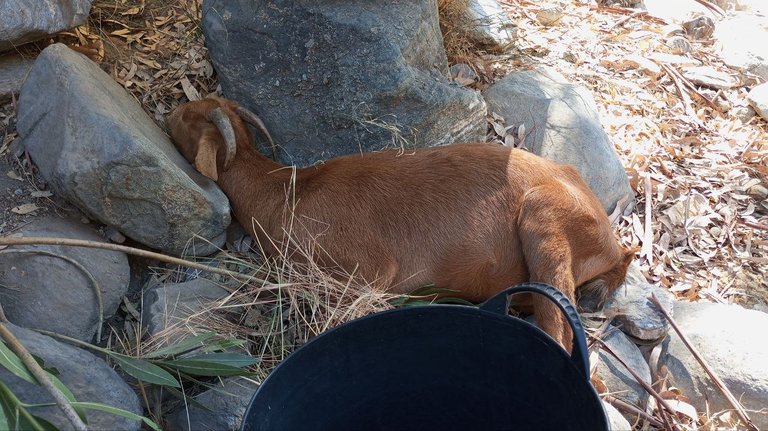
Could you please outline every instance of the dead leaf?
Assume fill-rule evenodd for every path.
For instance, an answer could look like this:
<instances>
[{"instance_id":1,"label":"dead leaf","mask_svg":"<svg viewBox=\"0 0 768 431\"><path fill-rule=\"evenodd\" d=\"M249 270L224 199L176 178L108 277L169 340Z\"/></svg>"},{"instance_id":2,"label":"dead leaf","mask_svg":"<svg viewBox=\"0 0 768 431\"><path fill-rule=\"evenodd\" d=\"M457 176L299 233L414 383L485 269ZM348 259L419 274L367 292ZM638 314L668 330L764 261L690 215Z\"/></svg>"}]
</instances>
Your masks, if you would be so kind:
<instances>
[{"instance_id":1,"label":"dead leaf","mask_svg":"<svg viewBox=\"0 0 768 431\"><path fill-rule=\"evenodd\" d=\"M24 215L32 213L39 209L40 208L36 205L32 203L27 203L29 204L23 204L19 206L12 208L11 211L17 214Z\"/></svg>"}]
</instances>

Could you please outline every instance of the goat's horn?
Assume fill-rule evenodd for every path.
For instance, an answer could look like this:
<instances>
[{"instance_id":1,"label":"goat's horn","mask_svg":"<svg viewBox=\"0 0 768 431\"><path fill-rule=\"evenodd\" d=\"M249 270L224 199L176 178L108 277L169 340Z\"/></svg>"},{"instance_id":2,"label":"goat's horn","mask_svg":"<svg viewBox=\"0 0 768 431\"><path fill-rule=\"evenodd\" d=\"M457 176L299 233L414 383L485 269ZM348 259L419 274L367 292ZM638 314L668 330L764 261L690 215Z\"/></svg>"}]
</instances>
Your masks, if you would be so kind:
<instances>
[{"instance_id":1,"label":"goat's horn","mask_svg":"<svg viewBox=\"0 0 768 431\"><path fill-rule=\"evenodd\" d=\"M237 114L246 122L257 128L266 138L271 146L273 159L276 160L277 154L276 146L269 132L264 124L260 118L254 113L247 109L243 107L238 107L236 110Z\"/></svg>"},{"instance_id":2,"label":"goat's horn","mask_svg":"<svg viewBox=\"0 0 768 431\"><path fill-rule=\"evenodd\" d=\"M226 147L224 166L225 172L234 158L236 153L236 139L234 130L230 120L220 107L218 107L209 112L207 116L208 120L212 122L217 128L223 137Z\"/></svg>"}]
</instances>

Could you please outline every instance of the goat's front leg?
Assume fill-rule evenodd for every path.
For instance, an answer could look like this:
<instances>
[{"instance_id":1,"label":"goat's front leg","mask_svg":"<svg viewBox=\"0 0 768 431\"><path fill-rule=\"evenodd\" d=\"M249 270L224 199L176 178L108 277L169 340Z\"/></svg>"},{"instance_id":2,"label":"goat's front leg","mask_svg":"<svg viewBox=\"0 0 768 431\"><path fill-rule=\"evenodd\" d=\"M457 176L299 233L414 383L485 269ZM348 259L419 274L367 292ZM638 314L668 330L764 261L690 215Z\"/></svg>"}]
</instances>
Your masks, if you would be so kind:
<instances>
[{"instance_id":1,"label":"goat's front leg","mask_svg":"<svg viewBox=\"0 0 768 431\"><path fill-rule=\"evenodd\" d=\"M520 239L529 273L530 281L550 284L566 295L570 301L575 303L575 282L572 272L572 253L566 232L569 218L562 190L541 187L528 192L522 205L518 221ZM561 344L569 353L572 349L573 333L558 306L540 295L534 294L531 299L538 326Z\"/></svg>"}]
</instances>

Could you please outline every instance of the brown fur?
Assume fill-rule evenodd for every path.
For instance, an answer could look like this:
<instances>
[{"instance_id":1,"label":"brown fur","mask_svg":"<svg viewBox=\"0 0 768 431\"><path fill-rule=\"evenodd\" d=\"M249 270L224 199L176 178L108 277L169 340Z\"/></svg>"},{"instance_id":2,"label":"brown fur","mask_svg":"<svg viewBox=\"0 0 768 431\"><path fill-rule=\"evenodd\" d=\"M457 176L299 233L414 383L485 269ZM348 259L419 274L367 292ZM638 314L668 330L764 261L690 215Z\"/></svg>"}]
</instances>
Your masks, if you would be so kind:
<instances>
[{"instance_id":1,"label":"brown fur","mask_svg":"<svg viewBox=\"0 0 768 431\"><path fill-rule=\"evenodd\" d=\"M405 151L386 151L340 157L315 166L294 170L273 162L254 149L250 132L234 111L238 105L225 99L211 98L182 105L169 116L168 124L177 147L201 172L215 180L230 199L235 216L266 248L268 254L286 245L286 209L294 202L295 225L290 237L302 246L314 241L327 253L316 256L319 263L358 273L381 288L404 293L429 283L459 292L455 295L473 301L483 301L507 287L526 281L540 281L556 286L574 302L577 287L586 283L607 293L619 287L634 253L618 245L604 209L574 168L553 163L528 152L491 144L465 144ZM543 298L532 298L532 307L542 328L570 351L571 333L556 307ZM237 136L237 155L228 170L222 171L224 157L219 132L206 118L206 113L220 106L231 120Z\"/></svg>"}]
</instances>

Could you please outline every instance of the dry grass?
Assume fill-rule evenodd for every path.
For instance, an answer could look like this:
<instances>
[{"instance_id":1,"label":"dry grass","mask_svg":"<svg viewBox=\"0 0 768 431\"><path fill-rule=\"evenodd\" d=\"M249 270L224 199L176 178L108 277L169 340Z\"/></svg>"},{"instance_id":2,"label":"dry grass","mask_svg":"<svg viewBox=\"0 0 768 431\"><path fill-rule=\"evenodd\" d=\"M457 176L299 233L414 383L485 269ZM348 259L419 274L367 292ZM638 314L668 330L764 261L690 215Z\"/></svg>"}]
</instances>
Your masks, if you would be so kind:
<instances>
[{"instance_id":1,"label":"dry grass","mask_svg":"<svg viewBox=\"0 0 768 431\"><path fill-rule=\"evenodd\" d=\"M220 266L266 280L272 284L246 285L217 277L209 278L233 293L220 300L209 302L194 310L179 310L183 316L169 322L165 330L147 340L142 341L139 353L146 354L186 335L214 331L221 337L248 340L247 350L261 361L252 369L262 378L291 352L315 336L343 323L375 312L392 308L391 301L399 296L378 291L358 277L338 272L333 273L314 264L312 257L317 251L305 247L292 251L290 257L286 251L265 262L257 254L223 251L214 257L215 262Z\"/></svg>"}]
</instances>

